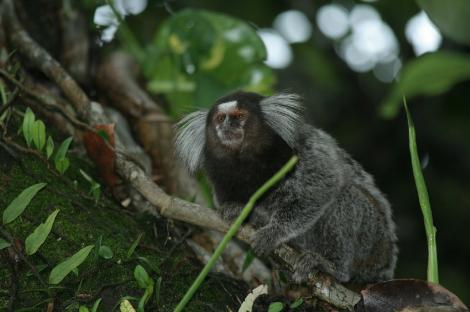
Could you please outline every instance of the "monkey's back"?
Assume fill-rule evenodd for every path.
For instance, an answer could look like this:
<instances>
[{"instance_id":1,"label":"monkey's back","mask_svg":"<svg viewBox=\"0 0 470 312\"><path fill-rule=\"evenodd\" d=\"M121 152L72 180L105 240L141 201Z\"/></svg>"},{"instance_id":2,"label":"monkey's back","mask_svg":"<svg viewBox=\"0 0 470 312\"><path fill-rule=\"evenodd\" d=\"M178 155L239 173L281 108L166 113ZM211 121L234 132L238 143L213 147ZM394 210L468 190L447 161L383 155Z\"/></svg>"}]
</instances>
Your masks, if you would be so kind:
<instances>
[{"instance_id":1,"label":"monkey's back","mask_svg":"<svg viewBox=\"0 0 470 312\"><path fill-rule=\"evenodd\" d=\"M303 252L309 251L317 253L335 265L334 271L338 273L336 277L343 281L372 282L393 278L397 252L395 230L389 203L375 185L373 179L362 167L337 145L333 138L324 132L305 124L299 131L298 143L296 147L299 161L293 173L287 178L256 207L252 221L262 227L283 203L290 203L292 214L308 212L300 224L292 224L288 234L292 245ZM289 214L285 214L285 218L289 218Z\"/></svg>"}]
</instances>

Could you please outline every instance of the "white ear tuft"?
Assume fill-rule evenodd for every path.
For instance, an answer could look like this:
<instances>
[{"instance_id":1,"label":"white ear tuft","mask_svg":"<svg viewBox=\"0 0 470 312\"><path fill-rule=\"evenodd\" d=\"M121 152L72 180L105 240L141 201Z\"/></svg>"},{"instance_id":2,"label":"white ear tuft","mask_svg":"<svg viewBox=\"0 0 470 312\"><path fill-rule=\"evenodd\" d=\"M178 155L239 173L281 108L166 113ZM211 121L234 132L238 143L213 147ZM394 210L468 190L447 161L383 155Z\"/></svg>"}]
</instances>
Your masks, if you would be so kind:
<instances>
[{"instance_id":1,"label":"white ear tuft","mask_svg":"<svg viewBox=\"0 0 470 312\"><path fill-rule=\"evenodd\" d=\"M187 115L175 125L177 130L175 140L175 147L178 158L184 162L190 173L194 173L201 165L203 151L205 144L205 132L206 122L208 111L197 111Z\"/></svg>"},{"instance_id":2,"label":"white ear tuft","mask_svg":"<svg viewBox=\"0 0 470 312\"><path fill-rule=\"evenodd\" d=\"M261 108L265 121L292 149L294 146L296 141L298 129L303 122L302 111L303 113L303 108L300 95L287 93L280 93L263 99L260 103Z\"/></svg>"}]
</instances>

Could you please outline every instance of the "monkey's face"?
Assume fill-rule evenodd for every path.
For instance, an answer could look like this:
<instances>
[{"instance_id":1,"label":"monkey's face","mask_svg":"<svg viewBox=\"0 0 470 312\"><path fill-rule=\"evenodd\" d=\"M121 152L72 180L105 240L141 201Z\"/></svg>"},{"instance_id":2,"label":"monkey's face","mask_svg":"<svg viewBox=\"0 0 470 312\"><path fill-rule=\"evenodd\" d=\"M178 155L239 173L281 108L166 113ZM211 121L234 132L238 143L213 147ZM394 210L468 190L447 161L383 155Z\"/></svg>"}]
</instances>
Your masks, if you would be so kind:
<instances>
[{"instance_id":1,"label":"monkey's face","mask_svg":"<svg viewBox=\"0 0 470 312\"><path fill-rule=\"evenodd\" d=\"M221 103L214 107L212 117L211 124L220 143L228 148L235 149L239 148L243 143L245 136L245 127L249 116L249 112L238 105L237 101L231 101L227 102Z\"/></svg>"}]
</instances>

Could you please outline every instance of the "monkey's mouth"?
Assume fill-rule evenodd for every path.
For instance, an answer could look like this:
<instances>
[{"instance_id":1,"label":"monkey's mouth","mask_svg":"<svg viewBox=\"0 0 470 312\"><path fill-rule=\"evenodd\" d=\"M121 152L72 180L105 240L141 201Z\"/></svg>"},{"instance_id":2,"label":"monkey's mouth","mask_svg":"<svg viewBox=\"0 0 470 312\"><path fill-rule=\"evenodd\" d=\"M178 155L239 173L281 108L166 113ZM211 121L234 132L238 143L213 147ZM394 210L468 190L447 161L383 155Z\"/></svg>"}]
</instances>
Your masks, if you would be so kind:
<instances>
[{"instance_id":1,"label":"monkey's mouth","mask_svg":"<svg viewBox=\"0 0 470 312\"><path fill-rule=\"evenodd\" d=\"M243 139L243 131L233 131L221 130L223 131L218 131L218 136L222 144L231 147L236 147L238 146L242 143Z\"/></svg>"}]
</instances>

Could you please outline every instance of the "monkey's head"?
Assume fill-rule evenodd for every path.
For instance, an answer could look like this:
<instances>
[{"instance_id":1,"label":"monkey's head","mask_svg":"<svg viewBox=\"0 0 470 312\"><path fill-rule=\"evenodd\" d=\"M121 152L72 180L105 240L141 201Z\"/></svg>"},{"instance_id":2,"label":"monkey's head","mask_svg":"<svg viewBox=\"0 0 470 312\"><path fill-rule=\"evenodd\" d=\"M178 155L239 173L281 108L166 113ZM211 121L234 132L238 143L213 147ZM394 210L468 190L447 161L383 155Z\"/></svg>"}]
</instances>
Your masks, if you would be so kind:
<instances>
[{"instance_id":1,"label":"monkey's head","mask_svg":"<svg viewBox=\"0 0 470 312\"><path fill-rule=\"evenodd\" d=\"M177 125L177 132L175 144L178 156L186 165L191 173L196 171L202 163L204 148L209 149L217 154L227 153L252 152L262 149L264 145L269 144L273 136L280 137L289 147L294 147L298 127L302 121L301 113L302 107L298 95L283 93L266 97L255 93L238 91L218 99L209 111L198 111L185 116Z\"/></svg>"}]
</instances>

